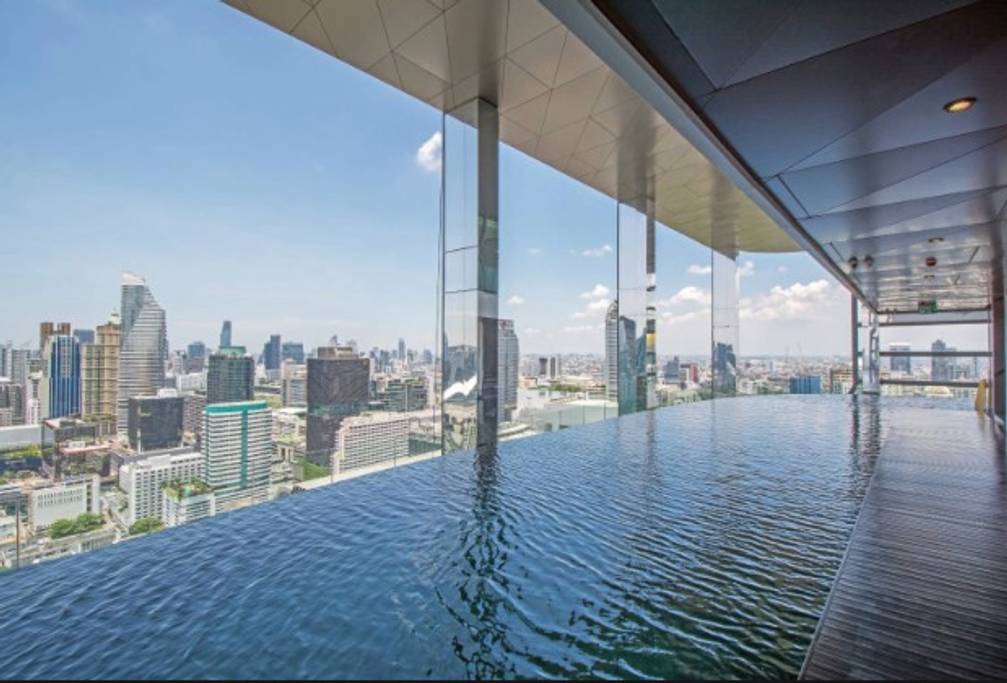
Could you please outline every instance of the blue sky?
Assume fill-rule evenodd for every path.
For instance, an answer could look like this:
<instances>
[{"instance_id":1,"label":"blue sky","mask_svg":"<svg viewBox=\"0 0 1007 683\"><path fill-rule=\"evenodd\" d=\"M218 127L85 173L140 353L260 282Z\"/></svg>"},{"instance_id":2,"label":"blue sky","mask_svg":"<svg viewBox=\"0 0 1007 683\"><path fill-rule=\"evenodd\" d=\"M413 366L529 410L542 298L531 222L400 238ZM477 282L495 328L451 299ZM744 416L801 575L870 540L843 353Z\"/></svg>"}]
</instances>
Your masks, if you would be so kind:
<instances>
[{"instance_id":1,"label":"blue sky","mask_svg":"<svg viewBox=\"0 0 1007 683\"><path fill-rule=\"evenodd\" d=\"M440 113L392 88L217 2L198 0L0 3L0 128L0 229L4 238L7 295L0 324L0 340L34 340L40 319L69 320L76 327L95 327L118 305L119 272L142 273L166 311L172 346L200 339L214 345L222 318L233 320L235 341L257 351L272 332L314 347L336 333L363 346L392 347L400 336L413 348L433 348L439 174L420 149L440 127ZM501 315L515 318L523 352L602 351L601 304L615 286L615 207L611 199L507 148L501 155ZM742 255L742 353L843 353L848 345L847 296L808 256ZM710 343L702 296L709 291L709 251L668 229L657 239L661 353L703 353Z\"/></svg>"}]
</instances>

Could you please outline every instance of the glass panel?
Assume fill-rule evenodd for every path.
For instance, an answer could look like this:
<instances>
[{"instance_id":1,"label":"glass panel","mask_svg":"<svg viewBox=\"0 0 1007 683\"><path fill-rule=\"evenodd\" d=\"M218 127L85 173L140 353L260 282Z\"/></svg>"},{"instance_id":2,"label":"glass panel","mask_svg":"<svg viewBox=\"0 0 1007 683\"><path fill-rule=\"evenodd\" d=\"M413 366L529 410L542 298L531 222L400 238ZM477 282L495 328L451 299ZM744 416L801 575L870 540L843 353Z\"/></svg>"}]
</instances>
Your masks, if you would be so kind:
<instances>
[{"instance_id":1,"label":"glass panel","mask_svg":"<svg viewBox=\"0 0 1007 683\"><path fill-rule=\"evenodd\" d=\"M627 414L656 407L656 318L655 227L653 218L628 204L619 204L617 217L618 237L618 296L617 321L612 316L606 324L616 326L615 336L618 344L618 401L620 414Z\"/></svg>"},{"instance_id":2,"label":"glass panel","mask_svg":"<svg viewBox=\"0 0 1007 683\"><path fill-rule=\"evenodd\" d=\"M735 396L737 389L737 358L739 341L738 274L736 260L712 249L711 256L712 316L711 383L714 397Z\"/></svg>"}]
</instances>

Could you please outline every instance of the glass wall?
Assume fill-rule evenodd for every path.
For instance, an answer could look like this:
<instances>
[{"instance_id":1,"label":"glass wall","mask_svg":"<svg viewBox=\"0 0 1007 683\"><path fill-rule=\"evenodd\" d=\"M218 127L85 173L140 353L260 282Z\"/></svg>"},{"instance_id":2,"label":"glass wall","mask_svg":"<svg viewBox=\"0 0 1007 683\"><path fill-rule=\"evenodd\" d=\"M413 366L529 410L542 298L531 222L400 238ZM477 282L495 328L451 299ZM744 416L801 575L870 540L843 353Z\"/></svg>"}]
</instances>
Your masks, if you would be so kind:
<instances>
[{"instance_id":1,"label":"glass wall","mask_svg":"<svg viewBox=\"0 0 1007 683\"><path fill-rule=\"evenodd\" d=\"M616 329L618 344L618 401L620 414L628 414L656 407L656 311L655 226L652 203L641 199L639 208L625 202L618 205L618 297Z\"/></svg>"},{"instance_id":2,"label":"glass wall","mask_svg":"<svg viewBox=\"0 0 1007 683\"><path fill-rule=\"evenodd\" d=\"M734 396L737 392L737 358L739 351L739 319L738 270L735 258L719 252L714 249L711 253L711 277L712 309L711 332L712 336L711 359L711 387L714 398Z\"/></svg>"}]
</instances>

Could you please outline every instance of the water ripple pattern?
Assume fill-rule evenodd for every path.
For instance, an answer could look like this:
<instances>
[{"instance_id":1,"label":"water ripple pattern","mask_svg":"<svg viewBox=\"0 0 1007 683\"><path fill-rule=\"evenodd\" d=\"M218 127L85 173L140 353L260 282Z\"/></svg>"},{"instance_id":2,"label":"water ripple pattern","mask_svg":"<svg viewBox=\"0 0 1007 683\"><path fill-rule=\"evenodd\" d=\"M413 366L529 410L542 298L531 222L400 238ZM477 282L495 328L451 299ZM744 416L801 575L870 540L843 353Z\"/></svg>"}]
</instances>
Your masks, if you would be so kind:
<instances>
[{"instance_id":1,"label":"water ripple pattern","mask_svg":"<svg viewBox=\"0 0 1007 683\"><path fill-rule=\"evenodd\" d=\"M844 551L884 433L882 409L841 396L740 398L675 407L503 444L495 456L457 454L337 484L72 558L0 575L0 678L215 678L784 677L796 675Z\"/></svg>"}]
</instances>

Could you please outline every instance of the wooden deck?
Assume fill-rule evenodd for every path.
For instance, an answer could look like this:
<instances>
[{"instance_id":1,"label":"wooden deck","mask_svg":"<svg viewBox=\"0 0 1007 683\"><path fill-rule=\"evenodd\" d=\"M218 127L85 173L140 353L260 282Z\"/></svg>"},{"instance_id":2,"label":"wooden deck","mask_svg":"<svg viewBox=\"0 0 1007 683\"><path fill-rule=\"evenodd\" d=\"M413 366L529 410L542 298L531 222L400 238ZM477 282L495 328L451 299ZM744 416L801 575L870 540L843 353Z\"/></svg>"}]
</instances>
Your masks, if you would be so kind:
<instances>
[{"instance_id":1,"label":"wooden deck","mask_svg":"<svg viewBox=\"0 0 1007 683\"><path fill-rule=\"evenodd\" d=\"M802 679L892 679L1007 678L1007 500L1002 443L993 433L988 420L968 412L916 410L891 416L874 474L844 559L802 670Z\"/></svg>"}]
</instances>

